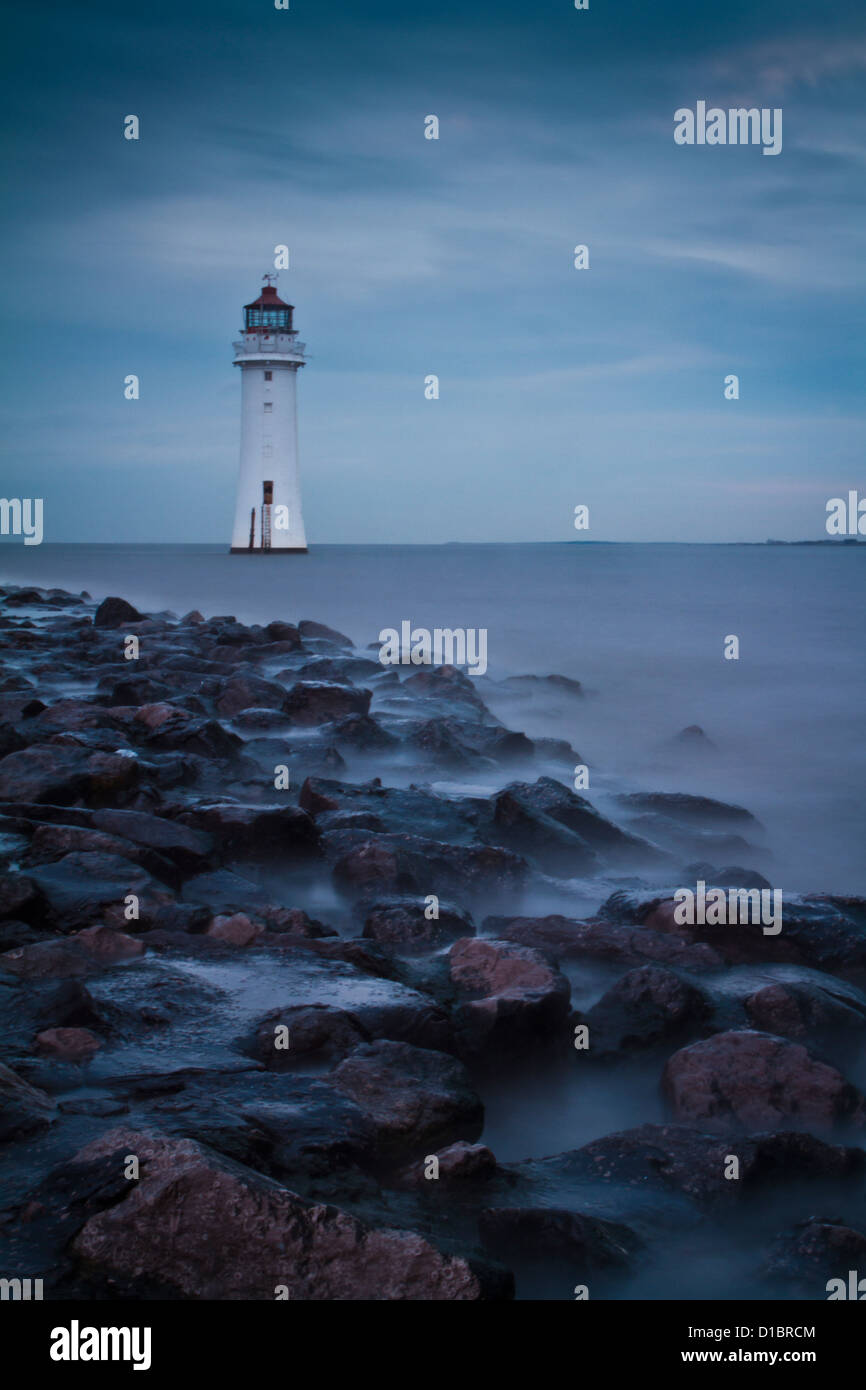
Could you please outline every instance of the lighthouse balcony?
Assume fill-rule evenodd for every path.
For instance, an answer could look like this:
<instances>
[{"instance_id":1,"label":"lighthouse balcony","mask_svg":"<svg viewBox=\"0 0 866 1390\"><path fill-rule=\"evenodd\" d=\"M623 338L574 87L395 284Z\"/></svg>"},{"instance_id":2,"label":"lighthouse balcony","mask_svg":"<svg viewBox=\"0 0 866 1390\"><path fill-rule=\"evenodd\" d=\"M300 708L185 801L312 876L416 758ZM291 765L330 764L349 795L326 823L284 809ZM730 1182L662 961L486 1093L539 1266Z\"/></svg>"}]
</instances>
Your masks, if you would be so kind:
<instances>
[{"instance_id":1,"label":"lighthouse balcony","mask_svg":"<svg viewBox=\"0 0 866 1390\"><path fill-rule=\"evenodd\" d=\"M294 335L247 332L240 340L233 343L236 362L251 362L260 359L293 361L300 363L304 363L306 344L298 341Z\"/></svg>"}]
</instances>

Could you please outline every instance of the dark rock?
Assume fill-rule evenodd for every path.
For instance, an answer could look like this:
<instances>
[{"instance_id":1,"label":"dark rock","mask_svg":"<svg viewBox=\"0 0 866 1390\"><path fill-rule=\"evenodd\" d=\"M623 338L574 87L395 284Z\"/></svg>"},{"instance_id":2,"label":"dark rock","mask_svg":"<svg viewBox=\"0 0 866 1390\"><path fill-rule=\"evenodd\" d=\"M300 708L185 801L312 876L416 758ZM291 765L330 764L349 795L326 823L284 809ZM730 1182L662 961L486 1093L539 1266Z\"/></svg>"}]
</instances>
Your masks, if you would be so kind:
<instances>
[{"instance_id":1,"label":"dark rock","mask_svg":"<svg viewBox=\"0 0 866 1390\"><path fill-rule=\"evenodd\" d=\"M53 1107L47 1095L29 1084L7 1067L0 1063L0 1142L4 1143L37 1133L47 1128L52 1121Z\"/></svg>"},{"instance_id":2,"label":"dark rock","mask_svg":"<svg viewBox=\"0 0 866 1390\"><path fill-rule=\"evenodd\" d=\"M294 725L311 726L333 722L351 715L367 715L372 695L369 690L326 682L298 682L286 693L284 709Z\"/></svg>"},{"instance_id":3,"label":"dark rock","mask_svg":"<svg viewBox=\"0 0 866 1390\"><path fill-rule=\"evenodd\" d=\"M581 1018L590 1028L590 1049L593 1056L652 1046L663 1039L675 1037L688 1030L701 1029L712 1012L712 1002L705 992L673 971L653 966L644 966L629 971Z\"/></svg>"},{"instance_id":4,"label":"dark rock","mask_svg":"<svg viewBox=\"0 0 866 1390\"><path fill-rule=\"evenodd\" d=\"M477 938L467 938L456 942L449 953L451 979L458 990L478 997L463 1001L455 1008L454 1019L460 1051L470 1056L493 1050L500 1056L520 1052L564 1028L570 997L570 983L539 952L508 942Z\"/></svg>"},{"instance_id":5,"label":"dark rock","mask_svg":"<svg viewBox=\"0 0 866 1390\"><path fill-rule=\"evenodd\" d=\"M332 1073L331 1082L340 1091L356 1102L376 1126L383 1154L408 1154L434 1151L436 1147L464 1137L475 1139L480 1133L483 1120L483 1107L472 1087L468 1073L456 1059L439 1052L424 1050L401 1042L379 1041L359 1046Z\"/></svg>"},{"instance_id":6,"label":"dark rock","mask_svg":"<svg viewBox=\"0 0 866 1390\"><path fill-rule=\"evenodd\" d=\"M474 935L474 927L470 916L455 906L441 902L437 903L437 917L428 917L429 907L426 899L407 896L380 900L371 904L367 908L362 936L368 939L408 950L429 950L447 942Z\"/></svg>"},{"instance_id":7,"label":"dark rock","mask_svg":"<svg viewBox=\"0 0 866 1390\"><path fill-rule=\"evenodd\" d=\"M353 645L350 639L338 631L323 624L310 620L301 620L297 626L301 637L305 642L310 639L320 642L342 647L349 647Z\"/></svg>"},{"instance_id":8,"label":"dark rock","mask_svg":"<svg viewBox=\"0 0 866 1390\"><path fill-rule=\"evenodd\" d=\"M125 600L118 597L107 597L98 607L93 619L93 627L115 628L142 620L144 616Z\"/></svg>"}]
</instances>

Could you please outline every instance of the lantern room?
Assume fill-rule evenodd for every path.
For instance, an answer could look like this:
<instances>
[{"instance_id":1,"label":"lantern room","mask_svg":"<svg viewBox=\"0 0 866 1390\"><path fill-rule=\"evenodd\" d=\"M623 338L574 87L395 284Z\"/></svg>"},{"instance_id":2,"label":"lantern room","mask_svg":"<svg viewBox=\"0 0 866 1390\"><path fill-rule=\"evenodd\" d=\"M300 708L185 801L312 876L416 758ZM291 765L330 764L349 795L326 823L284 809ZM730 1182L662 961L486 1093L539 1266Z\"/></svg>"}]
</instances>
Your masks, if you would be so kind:
<instances>
[{"instance_id":1,"label":"lantern room","mask_svg":"<svg viewBox=\"0 0 866 1390\"><path fill-rule=\"evenodd\" d=\"M244 306L244 332L249 333L290 333L294 331L292 322L293 306L287 304L279 298L275 286L266 282L258 299Z\"/></svg>"}]
</instances>

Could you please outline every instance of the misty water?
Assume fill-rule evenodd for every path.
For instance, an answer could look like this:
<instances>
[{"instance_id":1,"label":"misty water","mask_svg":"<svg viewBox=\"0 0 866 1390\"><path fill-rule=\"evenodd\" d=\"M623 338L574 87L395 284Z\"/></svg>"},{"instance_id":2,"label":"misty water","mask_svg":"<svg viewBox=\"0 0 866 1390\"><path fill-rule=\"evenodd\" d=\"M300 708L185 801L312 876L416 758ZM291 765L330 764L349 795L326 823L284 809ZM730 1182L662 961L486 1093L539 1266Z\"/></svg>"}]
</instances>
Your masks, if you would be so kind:
<instances>
[{"instance_id":1,"label":"misty water","mask_svg":"<svg viewBox=\"0 0 866 1390\"><path fill-rule=\"evenodd\" d=\"M489 677L555 672L581 680L587 699L521 712L520 702L498 702L493 690L484 690L485 701L512 727L568 739L591 769L592 793L615 789L682 790L734 801L750 809L766 828L775 881L789 891L866 894L866 805L861 794L866 768L866 715L863 697L866 656L866 547L563 543L559 545L320 546L305 556L230 556L222 546L3 545L0 573L5 580L122 596L144 609L233 615L245 623L311 617L346 632L362 648L406 619L418 627L487 628ZM695 724L703 728L717 752L696 758L665 745L678 731ZM740 660L724 660L724 639L739 636Z\"/></svg>"}]
</instances>

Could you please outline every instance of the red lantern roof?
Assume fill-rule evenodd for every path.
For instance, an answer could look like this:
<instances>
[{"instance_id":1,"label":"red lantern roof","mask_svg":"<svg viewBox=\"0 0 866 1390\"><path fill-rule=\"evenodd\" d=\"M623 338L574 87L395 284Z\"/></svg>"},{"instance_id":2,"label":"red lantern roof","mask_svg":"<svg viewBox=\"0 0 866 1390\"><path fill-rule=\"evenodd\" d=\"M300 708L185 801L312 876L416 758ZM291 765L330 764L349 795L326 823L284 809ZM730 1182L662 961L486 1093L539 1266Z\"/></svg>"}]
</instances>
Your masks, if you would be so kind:
<instances>
[{"instance_id":1,"label":"red lantern roof","mask_svg":"<svg viewBox=\"0 0 866 1390\"><path fill-rule=\"evenodd\" d=\"M264 308L292 308L277 295L276 287L270 285L265 285L262 290L258 299L244 306L245 309Z\"/></svg>"}]
</instances>

